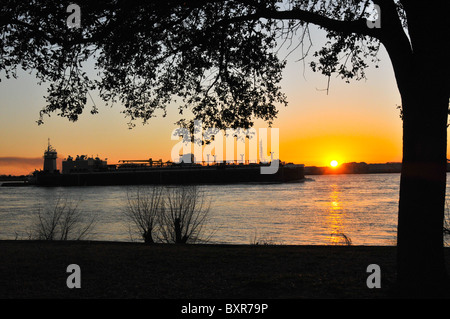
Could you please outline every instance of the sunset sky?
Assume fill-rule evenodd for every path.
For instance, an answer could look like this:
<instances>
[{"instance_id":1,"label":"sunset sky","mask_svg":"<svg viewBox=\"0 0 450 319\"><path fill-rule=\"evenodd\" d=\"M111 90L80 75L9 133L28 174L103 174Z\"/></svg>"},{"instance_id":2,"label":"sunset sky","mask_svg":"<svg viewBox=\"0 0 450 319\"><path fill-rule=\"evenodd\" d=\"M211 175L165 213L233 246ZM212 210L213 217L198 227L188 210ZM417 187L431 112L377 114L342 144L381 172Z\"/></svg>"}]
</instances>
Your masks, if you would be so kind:
<instances>
[{"instance_id":1,"label":"sunset sky","mask_svg":"<svg viewBox=\"0 0 450 319\"><path fill-rule=\"evenodd\" d=\"M288 107L281 107L273 127L279 129L280 160L308 165L326 166L332 161L377 163L401 161L402 125L397 107L401 102L389 59L383 47L379 55L381 61L378 68L372 67L366 71L367 80L353 81L349 84L337 77L332 77L328 95L326 90L327 78L312 71L301 62L294 62L302 53L296 52L290 55L281 86L289 101ZM42 157L49 138L56 149L60 160L70 155L74 156L84 154L107 158L110 164L126 159L162 159L166 161L171 159L171 150L178 141L171 140L171 132L177 127L173 124L178 118L176 107L168 108L168 117L157 116L146 125L136 122L136 127L130 130L127 124L129 120L120 113L123 109L119 104L108 108L95 92L90 93L99 109L98 115L89 114L90 104L86 107L86 111L75 124L55 115L44 119L45 124L38 126L36 122L45 101L46 87L38 85L35 76L20 71L18 80L7 80L1 75L0 90L0 174L27 174L42 167ZM323 32L314 31L313 36L314 46L312 52L319 49L318 43L323 41ZM256 127L267 127L263 124Z\"/></svg>"}]
</instances>

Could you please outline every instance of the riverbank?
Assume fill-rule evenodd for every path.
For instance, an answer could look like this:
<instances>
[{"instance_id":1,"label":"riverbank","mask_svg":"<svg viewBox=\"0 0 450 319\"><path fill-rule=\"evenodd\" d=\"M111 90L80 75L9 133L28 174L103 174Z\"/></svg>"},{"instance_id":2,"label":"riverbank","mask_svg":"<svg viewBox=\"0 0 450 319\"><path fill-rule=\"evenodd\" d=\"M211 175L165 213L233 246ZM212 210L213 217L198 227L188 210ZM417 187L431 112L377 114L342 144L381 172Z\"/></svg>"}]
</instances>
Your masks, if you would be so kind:
<instances>
[{"instance_id":1,"label":"riverbank","mask_svg":"<svg viewBox=\"0 0 450 319\"><path fill-rule=\"evenodd\" d=\"M0 298L97 298L206 299L249 299L334 298L388 298L395 279L395 247L350 246L212 245L158 245L148 246L138 243L82 241L73 242L5 241L0 241ZM69 289L65 283L69 275L66 271L69 264L77 264L81 271L81 289ZM381 288L368 289L366 282L369 275L366 268L371 264L378 264L381 270Z\"/></svg>"},{"instance_id":2,"label":"riverbank","mask_svg":"<svg viewBox=\"0 0 450 319\"><path fill-rule=\"evenodd\" d=\"M105 298L122 299L327 299L384 299L393 297L392 290L395 280L395 258L396 248L392 246L313 246L249 245L171 245L161 244L149 246L139 243L83 241L69 242L17 241L0 241L0 298L31 299L64 298L101 299ZM381 270L381 288L368 289L366 281L369 275L366 268L371 264L378 264ZM68 277L67 266L75 263L81 268L80 289L68 289L66 282ZM450 256L450 249L446 248L447 262Z\"/></svg>"}]
</instances>

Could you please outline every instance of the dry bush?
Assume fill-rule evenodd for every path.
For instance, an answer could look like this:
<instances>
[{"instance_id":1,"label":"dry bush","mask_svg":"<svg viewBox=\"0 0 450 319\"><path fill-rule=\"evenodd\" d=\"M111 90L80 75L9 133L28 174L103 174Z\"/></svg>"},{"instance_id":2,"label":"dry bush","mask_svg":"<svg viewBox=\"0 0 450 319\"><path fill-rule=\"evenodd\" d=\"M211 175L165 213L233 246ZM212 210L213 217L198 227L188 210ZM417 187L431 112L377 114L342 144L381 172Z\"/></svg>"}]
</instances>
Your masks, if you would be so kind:
<instances>
[{"instance_id":1,"label":"dry bush","mask_svg":"<svg viewBox=\"0 0 450 319\"><path fill-rule=\"evenodd\" d=\"M137 230L142 237L145 243L150 244L155 242L153 237L157 227L160 214L164 205L164 200L163 196L164 192L164 187L155 186L142 189L138 188L136 192L136 196L132 197L128 192L127 197L127 205L124 213L127 218L136 226Z\"/></svg>"},{"instance_id":2,"label":"dry bush","mask_svg":"<svg viewBox=\"0 0 450 319\"><path fill-rule=\"evenodd\" d=\"M127 204L124 214L131 223L135 227L146 243L150 244L155 242L174 243L180 244L191 243L207 242L212 234L206 237L205 228L210 210L210 203L206 198L203 192L199 190L197 186L193 185L171 187L157 186L138 189L135 196L131 197L129 194Z\"/></svg>"},{"instance_id":3,"label":"dry bush","mask_svg":"<svg viewBox=\"0 0 450 319\"><path fill-rule=\"evenodd\" d=\"M58 197L53 204L48 203L46 208L42 209L39 207L36 214L31 228L30 239L45 240L80 240L85 239L90 236L95 224L95 219L93 218L87 221L81 212L78 208L79 202L74 202L67 199Z\"/></svg>"},{"instance_id":4,"label":"dry bush","mask_svg":"<svg viewBox=\"0 0 450 319\"><path fill-rule=\"evenodd\" d=\"M206 224L210 210L210 203L206 199L205 194L194 185L184 186L167 188L166 193L164 210L160 216L160 236L163 241L169 243L175 243L179 244L205 242L209 240L210 236L205 236L204 228Z\"/></svg>"},{"instance_id":5,"label":"dry bush","mask_svg":"<svg viewBox=\"0 0 450 319\"><path fill-rule=\"evenodd\" d=\"M335 242L333 243L336 245L343 245L350 246L352 245L352 241L350 237L341 232L335 232L331 234L331 237L335 237L337 238Z\"/></svg>"}]
</instances>

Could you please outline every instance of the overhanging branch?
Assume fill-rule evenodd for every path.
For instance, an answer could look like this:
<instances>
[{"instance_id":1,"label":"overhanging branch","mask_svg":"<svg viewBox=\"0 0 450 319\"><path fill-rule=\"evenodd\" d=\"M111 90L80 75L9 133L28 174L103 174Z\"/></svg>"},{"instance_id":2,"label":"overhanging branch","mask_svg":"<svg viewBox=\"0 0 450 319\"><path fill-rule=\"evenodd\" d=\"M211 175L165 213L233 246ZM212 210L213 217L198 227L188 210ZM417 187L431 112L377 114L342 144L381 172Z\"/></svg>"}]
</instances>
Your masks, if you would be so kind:
<instances>
[{"instance_id":1,"label":"overhanging branch","mask_svg":"<svg viewBox=\"0 0 450 319\"><path fill-rule=\"evenodd\" d=\"M277 11L275 10L259 9L255 13L243 16L232 18L228 20L224 20L219 24L224 24L229 23L259 19L263 18L267 19L288 20L299 20L320 26L330 31L334 31L349 34L355 33L370 36L376 38L381 38L381 30L374 28L372 29L367 26L367 19L361 19L349 21L345 21L328 18L319 14L299 9L294 9L287 11Z\"/></svg>"}]
</instances>

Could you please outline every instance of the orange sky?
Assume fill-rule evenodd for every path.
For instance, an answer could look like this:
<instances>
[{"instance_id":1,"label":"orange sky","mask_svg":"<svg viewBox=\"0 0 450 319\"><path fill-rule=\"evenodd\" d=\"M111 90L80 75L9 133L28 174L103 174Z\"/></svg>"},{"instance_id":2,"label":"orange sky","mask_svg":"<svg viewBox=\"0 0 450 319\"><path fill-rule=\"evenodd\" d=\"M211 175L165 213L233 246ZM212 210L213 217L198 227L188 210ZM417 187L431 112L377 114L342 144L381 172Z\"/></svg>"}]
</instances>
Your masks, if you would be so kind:
<instances>
[{"instance_id":1,"label":"orange sky","mask_svg":"<svg viewBox=\"0 0 450 319\"><path fill-rule=\"evenodd\" d=\"M281 86L288 98L289 106L281 108L273 127L279 128L280 136L279 144L281 160L309 165L326 166L334 159L340 162L359 162L376 163L401 161L401 122L396 105L401 104L390 62L383 48L380 54L380 68L371 68L366 72L368 79L348 84L338 78L331 78L329 94L326 93L327 77L314 73L300 62L294 62L295 56L288 63ZM36 158L42 157L49 137L60 158L84 154L107 158L110 164L122 159L157 159L170 160L171 149L178 142L171 140L171 131L177 127L173 124L178 118L176 108L170 109L166 118L157 117L144 126L137 122L136 128L129 130L127 124L128 120L119 112L123 109L118 104L110 109L93 93L100 114L91 115L88 108L76 124L55 115L45 119L45 125L36 125L40 110L44 104L45 87L38 86L34 77L22 72L17 80L1 80L0 85L0 174L27 174L42 167Z\"/></svg>"}]
</instances>

